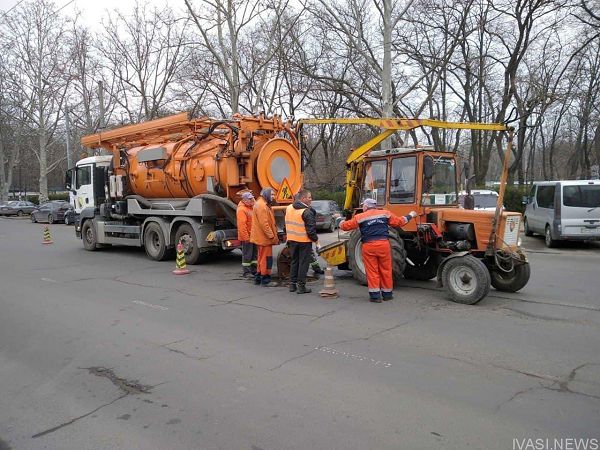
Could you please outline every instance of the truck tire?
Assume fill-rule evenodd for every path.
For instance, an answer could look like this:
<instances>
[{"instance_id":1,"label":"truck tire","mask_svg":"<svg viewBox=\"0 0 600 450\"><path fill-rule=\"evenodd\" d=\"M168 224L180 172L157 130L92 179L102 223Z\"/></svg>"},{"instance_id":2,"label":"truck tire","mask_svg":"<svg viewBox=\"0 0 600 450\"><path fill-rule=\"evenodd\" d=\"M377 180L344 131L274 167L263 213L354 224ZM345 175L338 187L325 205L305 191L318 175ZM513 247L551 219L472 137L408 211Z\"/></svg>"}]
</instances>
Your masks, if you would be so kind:
<instances>
[{"instance_id":1,"label":"truck tire","mask_svg":"<svg viewBox=\"0 0 600 450\"><path fill-rule=\"evenodd\" d=\"M350 238L347 244L347 256L350 269L352 270L353 276L360 284L367 285L367 279L364 264L362 257L362 247L361 234L359 230L355 230L350 234ZM389 240L391 248L393 268L393 274L394 284L397 285L403 277L402 275L406 266L406 251L404 248L404 241L400 238L395 230L389 229Z\"/></svg>"},{"instance_id":2,"label":"truck tire","mask_svg":"<svg viewBox=\"0 0 600 450\"><path fill-rule=\"evenodd\" d=\"M164 260L167 255L167 247L165 238L162 229L158 223L153 222L148 224L144 231L144 248L148 256L152 259L158 261Z\"/></svg>"},{"instance_id":3,"label":"truck tire","mask_svg":"<svg viewBox=\"0 0 600 450\"><path fill-rule=\"evenodd\" d=\"M195 232L189 223L182 223L178 228L175 235L175 245L182 241L186 263L191 265L200 263L202 254L197 244Z\"/></svg>"},{"instance_id":4,"label":"truck tire","mask_svg":"<svg viewBox=\"0 0 600 450\"><path fill-rule=\"evenodd\" d=\"M491 278L491 283L494 288L500 291L509 292L516 292L523 288L528 283L530 276L530 267L529 263L514 265L513 270L507 273L500 270L494 270L490 272Z\"/></svg>"},{"instance_id":5,"label":"truck tire","mask_svg":"<svg viewBox=\"0 0 600 450\"><path fill-rule=\"evenodd\" d=\"M527 218L525 218L524 221L524 232L525 236L529 237L533 236L533 233L530 228L528 222Z\"/></svg>"},{"instance_id":6,"label":"truck tire","mask_svg":"<svg viewBox=\"0 0 600 450\"><path fill-rule=\"evenodd\" d=\"M457 303L472 305L477 303L489 293L491 283L491 279L489 271L482 261L470 255L466 256L451 258L444 264L441 275L443 284L449 292L452 300Z\"/></svg>"},{"instance_id":7,"label":"truck tire","mask_svg":"<svg viewBox=\"0 0 600 450\"><path fill-rule=\"evenodd\" d=\"M94 251L98 249L98 245L97 240L96 233L95 229L91 220L87 220L83 223L81 234L84 247L87 251Z\"/></svg>"},{"instance_id":8,"label":"truck tire","mask_svg":"<svg viewBox=\"0 0 600 450\"><path fill-rule=\"evenodd\" d=\"M407 261L406 267L404 273L404 278L406 279L422 281L427 281L436 277L439 264L438 256L434 255L409 254L408 258L414 263L414 267Z\"/></svg>"},{"instance_id":9,"label":"truck tire","mask_svg":"<svg viewBox=\"0 0 600 450\"><path fill-rule=\"evenodd\" d=\"M557 240L553 239L550 225L546 225L545 230L545 245L549 248L553 248L557 247Z\"/></svg>"}]
</instances>

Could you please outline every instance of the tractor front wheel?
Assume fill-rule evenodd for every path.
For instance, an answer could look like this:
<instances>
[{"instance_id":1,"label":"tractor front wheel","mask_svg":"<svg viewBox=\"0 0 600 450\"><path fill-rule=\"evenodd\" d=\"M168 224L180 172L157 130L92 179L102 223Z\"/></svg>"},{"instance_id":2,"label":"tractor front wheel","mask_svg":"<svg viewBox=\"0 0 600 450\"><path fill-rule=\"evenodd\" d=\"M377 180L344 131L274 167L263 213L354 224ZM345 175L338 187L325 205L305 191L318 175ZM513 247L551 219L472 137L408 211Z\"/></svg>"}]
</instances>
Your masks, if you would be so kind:
<instances>
[{"instance_id":1,"label":"tractor front wheel","mask_svg":"<svg viewBox=\"0 0 600 450\"><path fill-rule=\"evenodd\" d=\"M487 268L482 261L470 255L452 258L444 264L441 275L443 284L448 290L453 301L457 303L473 305L478 302L486 296L490 290L491 280L490 274Z\"/></svg>"},{"instance_id":2,"label":"tractor front wheel","mask_svg":"<svg viewBox=\"0 0 600 450\"><path fill-rule=\"evenodd\" d=\"M491 278L491 283L494 288L500 291L511 292L516 292L523 288L528 283L530 276L530 267L529 263L524 263L522 264L514 265L513 269L509 272L505 272L500 270L493 270L490 272Z\"/></svg>"}]
</instances>

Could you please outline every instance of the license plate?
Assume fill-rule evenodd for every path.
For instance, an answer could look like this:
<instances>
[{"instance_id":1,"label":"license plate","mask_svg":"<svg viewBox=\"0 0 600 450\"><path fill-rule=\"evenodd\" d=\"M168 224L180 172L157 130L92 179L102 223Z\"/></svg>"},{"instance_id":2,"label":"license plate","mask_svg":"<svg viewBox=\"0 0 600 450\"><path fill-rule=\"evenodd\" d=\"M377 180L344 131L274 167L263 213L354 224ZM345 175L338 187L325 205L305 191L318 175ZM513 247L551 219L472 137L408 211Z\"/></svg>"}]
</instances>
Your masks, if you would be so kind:
<instances>
[{"instance_id":1,"label":"license plate","mask_svg":"<svg viewBox=\"0 0 600 450\"><path fill-rule=\"evenodd\" d=\"M584 234L588 234L595 233L599 230L598 229L597 227L592 228L582 227L581 229L581 233Z\"/></svg>"}]
</instances>

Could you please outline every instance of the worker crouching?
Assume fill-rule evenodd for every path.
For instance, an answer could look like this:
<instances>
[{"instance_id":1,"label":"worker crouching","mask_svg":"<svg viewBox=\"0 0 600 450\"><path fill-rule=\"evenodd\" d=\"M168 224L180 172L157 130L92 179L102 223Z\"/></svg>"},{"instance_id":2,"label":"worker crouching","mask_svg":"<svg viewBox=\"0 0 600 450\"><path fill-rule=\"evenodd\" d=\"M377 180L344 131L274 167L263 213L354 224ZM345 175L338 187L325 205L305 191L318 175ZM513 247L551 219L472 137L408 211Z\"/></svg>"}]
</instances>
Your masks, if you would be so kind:
<instances>
[{"instance_id":1,"label":"worker crouching","mask_svg":"<svg viewBox=\"0 0 600 450\"><path fill-rule=\"evenodd\" d=\"M386 210L377 209L376 200L368 199L363 202L363 212L356 215L350 220L341 223L340 227L344 232L359 228L361 233L362 247L362 258L364 263L367 279L370 301L380 303L384 300L391 300L393 296L393 267L388 227L402 227L418 214L412 210L407 216L397 216Z\"/></svg>"},{"instance_id":2,"label":"worker crouching","mask_svg":"<svg viewBox=\"0 0 600 450\"><path fill-rule=\"evenodd\" d=\"M254 204L252 215L252 227L250 235L250 241L258 246L258 265L255 277L255 284L267 287L274 287L278 285L271 280L271 273L273 262L272 246L278 244L279 242L274 214L271 206L274 200L274 194L272 188L266 188L261 191L260 196Z\"/></svg>"}]
</instances>

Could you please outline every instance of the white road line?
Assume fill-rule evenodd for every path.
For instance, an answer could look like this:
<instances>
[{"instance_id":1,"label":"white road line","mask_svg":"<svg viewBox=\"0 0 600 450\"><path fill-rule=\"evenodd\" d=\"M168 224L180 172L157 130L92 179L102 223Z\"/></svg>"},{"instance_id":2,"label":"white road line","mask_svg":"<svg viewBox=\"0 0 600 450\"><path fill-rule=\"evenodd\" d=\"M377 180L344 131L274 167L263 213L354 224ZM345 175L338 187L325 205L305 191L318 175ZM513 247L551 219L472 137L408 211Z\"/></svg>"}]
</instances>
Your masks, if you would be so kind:
<instances>
[{"instance_id":1,"label":"white road line","mask_svg":"<svg viewBox=\"0 0 600 450\"><path fill-rule=\"evenodd\" d=\"M132 302L140 305L148 307L154 309L156 309L164 311L168 310L169 308L160 305L156 305L137 300L133 300Z\"/></svg>"},{"instance_id":2,"label":"white road line","mask_svg":"<svg viewBox=\"0 0 600 450\"><path fill-rule=\"evenodd\" d=\"M42 281L44 281L52 283L58 283L60 282L49 278L41 278Z\"/></svg>"},{"instance_id":3,"label":"white road line","mask_svg":"<svg viewBox=\"0 0 600 450\"><path fill-rule=\"evenodd\" d=\"M332 355L344 357L349 359L353 359L361 361L365 361L373 365L378 366L384 367L386 368L391 367L391 363L384 361L377 360L360 355L356 354L353 354L341 351L336 350L332 348L326 347L317 347L313 349L316 350L331 354Z\"/></svg>"}]
</instances>

